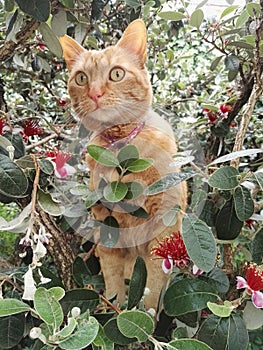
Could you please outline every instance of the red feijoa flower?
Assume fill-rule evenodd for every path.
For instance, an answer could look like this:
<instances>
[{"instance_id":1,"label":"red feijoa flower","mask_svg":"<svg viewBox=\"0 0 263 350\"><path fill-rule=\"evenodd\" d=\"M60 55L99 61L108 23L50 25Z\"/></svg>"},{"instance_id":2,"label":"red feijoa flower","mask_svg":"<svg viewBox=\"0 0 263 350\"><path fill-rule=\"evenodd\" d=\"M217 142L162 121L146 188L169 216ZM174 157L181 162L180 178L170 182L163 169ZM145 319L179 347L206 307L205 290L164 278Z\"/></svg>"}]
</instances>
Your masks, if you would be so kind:
<instances>
[{"instance_id":1,"label":"red feijoa flower","mask_svg":"<svg viewBox=\"0 0 263 350\"><path fill-rule=\"evenodd\" d=\"M248 219L246 220L245 221L245 225L251 229L253 228L254 220L252 219Z\"/></svg>"},{"instance_id":2,"label":"red feijoa flower","mask_svg":"<svg viewBox=\"0 0 263 350\"><path fill-rule=\"evenodd\" d=\"M217 113L209 112L207 115L210 123L213 123L211 124L215 123L215 122L218 118L218 117Z\"/></svg>"},{"instance_id":3,"label":"red feijoa flower","mask_svg":"<svg viewBox=\"0 0 263 350\"><path fill-rule=\"evenodd\" d=\"M175 232L169 237L165 237L162 241L158 241L158 246L153 248L152 250L152 254L162 258L172 260L176 266L181 267L183 267L188 264L190 259L186 249L185 245L181 236L179 232Z\"/></svg>"},{"instance_id":4,"label":"red feijoa flower","mask_svg":"<svg viewBox=\"0 0 263 350\"><path fill-rule=\"evenodd\" d=\"M62 99L57 99L57 105L63 108L65 108L67 104L67 101Z\"/></svg>"},{"instance_id":5,"label":"red feijoa flower","mask_svg":"<svg viewBox=\"0 0 263 350\"><path fill-rule=\"evenodd\" d=\"M42 128L39 127L38 122L37 120L28 119L25 123L23 132L26 137L43 134L43 132Z\"/></svg>"},{"instance_id":6,"label":"red feijoa flower","mask_svg":"<svg viewBox=\"0 0 263 350\"><path fill-rule=\"evenodd\" d=\"M249 265L245 267L245 271L246 273L245 277L250 289L254 291L258 291L263 290L263 269L258 266L258 265L254 263L250 263Z\"/></svg>"},{"instance_id":7,"label":"red feijoa flower","mask_svg":"<svg viewBox=\"0 0 263 350\"><path fill-rule=\"evenodd\" d=\"M231 106L230 105L222 104L219 106L219 108L222 114L223 113L224 114L230 112L231 110Z\"/></svg>"},{"instance_id":8,"label":"red feijoa flower","mask_svg":"<svg viewBox=\"0 0 263 350\"><path fill-rule=\"evenodd\" d=\"M3 133L3 129L5 125L5 123L3 119L0 119L0 135L4 134Z\"/></svg>"}]
</instances>

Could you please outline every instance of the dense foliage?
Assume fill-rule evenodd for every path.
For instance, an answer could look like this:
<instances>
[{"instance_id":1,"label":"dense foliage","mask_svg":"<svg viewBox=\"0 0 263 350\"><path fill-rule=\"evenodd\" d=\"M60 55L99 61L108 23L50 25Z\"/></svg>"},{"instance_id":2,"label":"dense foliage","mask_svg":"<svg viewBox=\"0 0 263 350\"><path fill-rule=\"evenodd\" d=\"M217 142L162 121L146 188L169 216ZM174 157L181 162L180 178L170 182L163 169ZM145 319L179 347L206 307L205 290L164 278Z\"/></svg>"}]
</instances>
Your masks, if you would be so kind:
<instances>
[{"instance_id":1,"label":"dense foliage","mask_svg":"<svg viewBox=\"0 0 263 350\"><path fill-rule=\"evenodd\" d=\"M263 178L262 167L262 61L263 3L249 2L242 8L231 4L214 18L204 18L204 1L190 12L188 2L175 2L131 0L122 1L98 0L6 0L0 2L0 200L1 204L0 233L1 262L0 349L83 349L90 346L107 350L115 347L185 349L246 350L251 339L260 346L262 339L257 332L263 324L263 280L262 259L263 254L262 201ZM182 173L172 173L145 189L137 183L125 184L122 180L127 172L140 172L152 164L152 160L141 158L135 146L127 145L117 152L102 147L86 146L90 134L72 114L66 87L67 74L58 37L67 33L89 49L103 48L117 41L129 22L139 17L145 21L148 31L148 67L154 92L154 108L173 125L181 149L173 164L182 166ZM162 192L184 180L189 182L189 206L183 218L182 232L156 243L152 258L159 258L170 278L160 297L159 310L145 310L143 301L145 290L146 270L143 258L137 258L129 285L126 304L120 306L103 295L104 284L92 241L93 231L100 228L102 243L112 247L118 239L118 223L109 216L102 224L91 217L90 208L99 201L109 206L117 203L132 215L147 218L147 212L142 208L132 206L132 199L142 194L148 196ZM88 189L89 173L85 160L87 151L96 162L118 170L121 178L111 183L103 183L99 192ZM166 226L174 224L180 208L175 207L162 217Z\"/></svg>"}]
</instances>

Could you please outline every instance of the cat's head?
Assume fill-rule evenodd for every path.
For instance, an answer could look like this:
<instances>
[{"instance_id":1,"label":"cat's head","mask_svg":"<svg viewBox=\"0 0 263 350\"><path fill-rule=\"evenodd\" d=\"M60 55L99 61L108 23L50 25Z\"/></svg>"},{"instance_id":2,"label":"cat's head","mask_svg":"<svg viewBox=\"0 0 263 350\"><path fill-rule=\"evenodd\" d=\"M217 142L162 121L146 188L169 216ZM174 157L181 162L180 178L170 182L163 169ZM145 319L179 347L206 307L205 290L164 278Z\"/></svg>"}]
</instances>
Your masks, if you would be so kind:
<instances>
[{"instance_id":1,"label":"cat's head","mask_svg":"<svg viewBox=\"0 0 263 350\"><path fill-rule=\"evenodd\" d=\"M152 97L151 87L147 71L145 67L146 53L146 29L144 23L140 20L135 20L126 29L118 43L114 46L110 46L103 50L99 51L94 50L88 51L78 44L75 40L68 36L60 38L64 57L70 74L68 84L68 89L73 107L78 116L86 127L91 130L98 131L114 125L132 122L138 122L142 120L151 103Z\"/></svg>"}]
</instances>

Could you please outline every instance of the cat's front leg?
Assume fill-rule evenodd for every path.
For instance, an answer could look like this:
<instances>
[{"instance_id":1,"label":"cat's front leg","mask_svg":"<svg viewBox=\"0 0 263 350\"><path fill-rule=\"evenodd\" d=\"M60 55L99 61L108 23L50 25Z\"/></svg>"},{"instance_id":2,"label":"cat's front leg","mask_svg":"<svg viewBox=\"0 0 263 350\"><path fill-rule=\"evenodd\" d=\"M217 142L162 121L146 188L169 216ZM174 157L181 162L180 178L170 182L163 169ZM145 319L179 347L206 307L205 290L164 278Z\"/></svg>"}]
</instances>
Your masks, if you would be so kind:
<instances>
[{"instance_id":1,"label":"cat's front leg","mask_svg":"<svg viewBox=\"0 0 263 350\"><path fill-rule=\"evenodd\" d=\"M105 283L106 298L110 299L116 295L117 295L117 300L120 305L124 304L125 299L126 289L124 277L125 256L124 255L123 249L113 248L107 248L99 244L96 249L96 255L100 258L101 270L102 270Z\"/></svg>"},{"instance_id":2,"label":"cat's front leg","mask_svg":"<svg viewBox=\"0 0 263 350\"><path fill-rule=\"evenodd\" d=\"M145 308L147 309L152 308L156 310L157 311L158 306L158 302L160 294L161 291L167 281L167 275L164 274L160 260L161 259L152 259L152 256L146 255L148 256L144 256L145 264L146 262L147 274L147 281L146 286L149 290L149 294L145 296L144 302L145 304Z\"/></svg>"}]
</instances>

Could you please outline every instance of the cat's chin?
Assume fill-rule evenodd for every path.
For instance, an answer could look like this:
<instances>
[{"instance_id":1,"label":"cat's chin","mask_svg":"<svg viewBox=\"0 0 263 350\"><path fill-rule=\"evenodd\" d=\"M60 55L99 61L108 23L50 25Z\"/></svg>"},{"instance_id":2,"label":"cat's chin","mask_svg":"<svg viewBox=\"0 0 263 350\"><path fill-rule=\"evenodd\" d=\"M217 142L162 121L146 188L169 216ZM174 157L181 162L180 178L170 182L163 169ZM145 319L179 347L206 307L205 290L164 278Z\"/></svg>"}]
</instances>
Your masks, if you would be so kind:
<instances>
[{"instance_id":1,"label":"cat's chin","mask_svg":"<svg viewBox=\"0 0 263 350\"><path fill-rule=\"evenodd\" d=\"M115 108L109 108L111 109L103 108L99 108L90 113L83 118L81 118L82 123L87 129L92 131L101 132L108 128L119 124L138 123L144 120L144 116L148 113L149 107L145 108L138 113L134 114L127 112L122 112Z\"/></svg>"}]
</instances>

